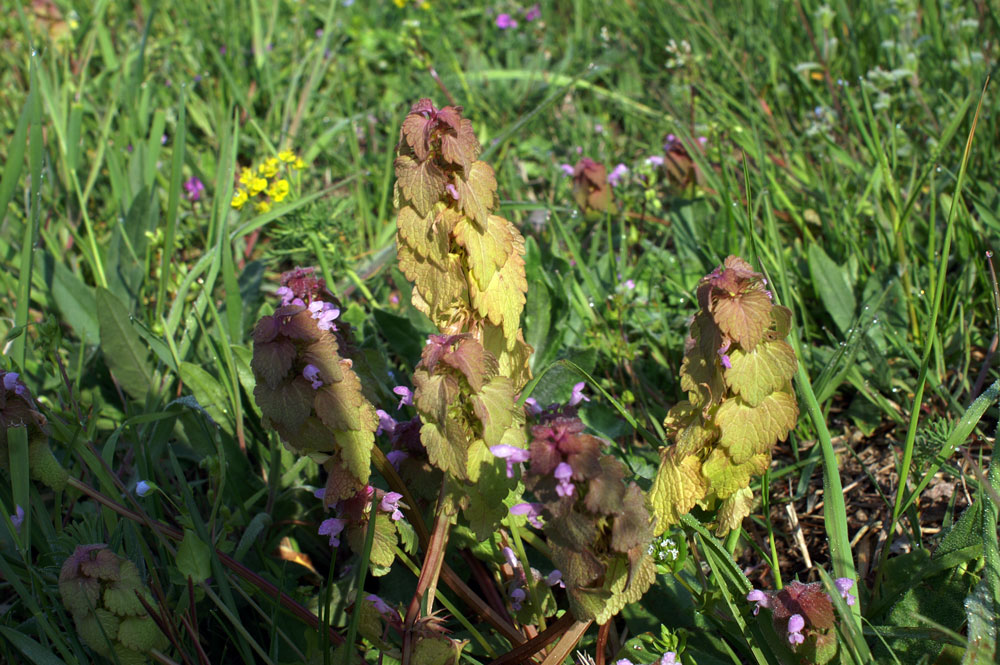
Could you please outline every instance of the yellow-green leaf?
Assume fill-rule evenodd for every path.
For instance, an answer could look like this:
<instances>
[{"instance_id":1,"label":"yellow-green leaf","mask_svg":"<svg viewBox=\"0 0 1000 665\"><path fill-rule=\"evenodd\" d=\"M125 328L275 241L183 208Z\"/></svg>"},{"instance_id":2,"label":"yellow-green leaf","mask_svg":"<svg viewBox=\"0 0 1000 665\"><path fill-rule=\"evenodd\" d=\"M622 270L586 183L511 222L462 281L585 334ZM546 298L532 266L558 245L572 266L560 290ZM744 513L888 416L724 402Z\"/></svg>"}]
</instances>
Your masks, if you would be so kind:
<instances>
[{"instance_id":1,"label":"yellow-green leaf","mask_svg":"<svg viewBox=\"0 0 1000 665\"><path fill-rule=\"evenodd\" d=\"M707 488L701 474L700 463L696 456L691 455L678 459L672 450L663 450L661 454L661 464L651 490L651 501L656 518L655 535L660 535L671 525L679 522L680 516L690 511L698 501L704 498Z\"/></svg>"},{"instance_id":2,"label":"yellow-green leaf","mask_svg":"<svg viewBox=\"0 0 1000 665\"><path fill-rule=\"evenodd\" d=\"M476 225L471 219L463 217L454 227L454 235L456 242L466 250L470 270L477 281L481 289L488 285L496 271L503 267L514 250L512 240L510 222L496 215L489 215L485 224Z\"/></svg>"},{"instance_id":3,"label":"yellow-green leaf","mask_svg":"<svg viewBox=\"0 0 1000 665\"><path fill-rule=\"evenodd\" d=\"M731 367L725 371L725 381L734 392L738 394L749 406L756 406L771 393L786 386L798 367L793 348L784 340L763 341L748 352L736 347L730 354Z\"/></svg>"},{"instance_id":4,"label":"yellow-green leaf","mask_svg":"<svg viewBox=\"0 0 1000 665\"><path fill-rule=\"evenodd\" d=\"M790 430L795 426L798 414L798 409L795 399L789 392L777 391L767 396L757 406L751 406L740 397L730 398L721 405L716 414L715 421L720 429L720 445L726 449L735 463L742 464L755 455L762 453L770 454L771 447L779 440L784 440Z\"/></svg>"},{"instance_id":5,"label":"yellow-green leaf","mask_svg":"<svg viewBox=\"0 0 1000 665\"><path fill-rule=\"evenodd\" d=\"M728 297L719 297L714 301L713 316L722 332L737 342L745 349L752 349L764 336L771 324L771 314L772 304L770 299L762 289L754 288Z\"/></svg>"}]
</instances>

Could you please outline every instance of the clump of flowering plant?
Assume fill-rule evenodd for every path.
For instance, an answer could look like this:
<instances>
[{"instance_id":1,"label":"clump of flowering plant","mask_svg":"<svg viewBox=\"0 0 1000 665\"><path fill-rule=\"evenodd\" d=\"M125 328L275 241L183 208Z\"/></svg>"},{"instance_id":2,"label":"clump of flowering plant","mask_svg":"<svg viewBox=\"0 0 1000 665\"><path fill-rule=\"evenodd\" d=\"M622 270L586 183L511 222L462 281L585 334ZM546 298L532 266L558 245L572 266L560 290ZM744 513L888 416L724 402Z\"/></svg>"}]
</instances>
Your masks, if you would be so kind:
<instances>
[{"instance_id":1,"label":"clump of flowering plant","mask_svg":"<svg viewBox=\"0 0 1000 665\"><path fill-rule=\"evenodd\" d=\"M288 448L321 463L328 472L324 500L327 505L353 496L367 485L370 474L370 456L378 421L375 409L362 393L361 384L350 359L340 356L346 341L338 329L339 308L326 299L324 280L315 277L313 269L297 269L284 274L278 295L283 299L272 315L262 317L253 331L254 348L251 365L256 381L254 397L263 414L264 423L277 431Z\"/></svg>"},{"instance_id":2,"label":"clump of flowering plant","mask_svg":"<svg viewBox=\"0 0 1000 665\"><path fill-rule=\"evenodd\" d=\"M681 370L681 386L689 397L669 410L664 425L675 445L661 449L661 465L651 491L660 533L697 504L716 511L716 532L721 535L737 528L752 508L751 477L764 471L770 463L772 446L794 428L799 411L790 380L798 365L792 346L785 339L791 327L791 311L773 304L763 276L738 257L732 256L699 282L697 293L700 309L693 318Z\"/></svg>"},{"instance_id":3,"label":"clump of flowering plant","mask_svg":"<svg viewBox=\"0 0 1000 665\"><path fill-rule=\"evenodd\" d=\"M63 489L68 479L68 473L54 456L49 446L47 419L39 410L27 387L16 372L4 371L0 370L0 467L5 469L9 467L8 437L7 432L9 427L23 427L27 428L29 472L32 479L39 481L54 489Z\"/></svg>"},{"instance_id":4,"label":"clump of flowering plant","mask_svg":"<svg viewBox=\"0 0 1000 665\"><path fill-rule=\"evenodd\" d=\"M551 550L553 562L561 572L561 581L565 584L574 616L579 620L593 619L600 624L606 622L628 603L638 601L655 579L656 567L648 549L653 529L648 499L634 482L625 483L626 469L614 456L602 454L600 439L584 432L584 424L569 409L547 409L541 413L538 423L531 428L530 462L524 480L526 489L534 494L538 502L526 504L527 510L517 510L536 526L541 524Z\"/></svg>"},{"instance_id":5,"label":"clump of flowering plant","mask_svg":"<svg viewBox=\"0 0 1000 665\"><path fill-rule=\"evenodd\" d=\"M80 638L97 653L125 665L146 664L150 650L164 648L167 644L166 638L146 610L140 598L153 606L153 598L146 589L135 564L113 553L102 544L79 545L62 566L59 578L59 588L63 603L73 618L75 629Z\"/></svg>"},{"instance_id":6,"label":"clump of flowering plant","mask_svg":"<svg viewBox=\"0 0 1000 665\"><path fill-rule=\"evenodd\" d=\"M835 631L835 614L831 600L820 582L805 584L793 581L779 591L752 590L747 595L747 601L755 603L753 614L757 616L762 608L770 611L773 625L779 636L784 636L789 646L807 662L822 664L832 661L837 652L837 641ZM855 580L848 578L837 578L835 586L848 605L853 605L857 600L850 592Z\"/></svg>"},{"instance_id":7,"label":"clump of flowering plant","mask_svg":"<svg viewBox=\"0 0 1000 665\"><path fill-rule=\"evenodd\" d=\"M614 197L606 167L587 157L583 157L572 170L573 194L574 198L580 209L586 213L594 212L601 213L615 210Z\"/></svg>"}]
</instances>

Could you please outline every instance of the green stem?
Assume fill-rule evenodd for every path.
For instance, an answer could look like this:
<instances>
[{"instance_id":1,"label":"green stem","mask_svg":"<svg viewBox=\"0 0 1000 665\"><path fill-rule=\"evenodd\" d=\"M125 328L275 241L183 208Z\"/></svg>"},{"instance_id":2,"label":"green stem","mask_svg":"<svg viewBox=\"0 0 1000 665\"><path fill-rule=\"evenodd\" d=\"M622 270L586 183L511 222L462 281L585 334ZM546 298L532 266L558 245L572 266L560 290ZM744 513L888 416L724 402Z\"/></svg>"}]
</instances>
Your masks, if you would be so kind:
<instances>
[{"instance_id":1,"label":"green stem","mask_svg":"<svg viewBox=\"0 0 1000 665\"><path fill-rule=\"evenodd\" d=\"M366 531L366 537L363 551L359 553L361 562L357 574L355 592L355 601L348 632L347 642L348 648L344 651L343 665L351 665L352 661L353 648L357 635L361 613L363 588L370 562L370 557L376 529L377 507L377 496L373 491L369 515L369 519Z\"/></svg>"}]
</instances>

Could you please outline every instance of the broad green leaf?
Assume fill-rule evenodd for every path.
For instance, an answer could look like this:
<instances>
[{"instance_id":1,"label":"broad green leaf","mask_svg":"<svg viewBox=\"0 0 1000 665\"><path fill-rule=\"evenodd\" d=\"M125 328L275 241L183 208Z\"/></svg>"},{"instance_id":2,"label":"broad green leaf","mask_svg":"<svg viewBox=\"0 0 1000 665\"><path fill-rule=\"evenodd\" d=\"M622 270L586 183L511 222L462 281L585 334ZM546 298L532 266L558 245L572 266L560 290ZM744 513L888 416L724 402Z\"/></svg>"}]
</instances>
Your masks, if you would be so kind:
<instances>
[{"instance_id":1,"label":"broad green leaf","mask_svg":"<svg viewBox=\"0 0 1000 665\"><path fill-rule=\"evenodd\" d=\"M717 517L716 535L720 537L724 536L729 532L739 529L743 519L749 515L753 507L753 491L748 487L744 487L723 500L718 510Z\"/></svg>"},{"instance_id":2,"label":"broad green leaf","mask_svg":"<svg viewBox=\"0 0 1000 665\"><path fill-rule=\"evenodd\" d=\"M763 290L755 288L729 297L720 297L715 301L712 314L721 331L745 349L750 350L760 342L771 325L771 300Z\"/></svg>"},{"instance_id":3,"label":"broad green leaf","mask_svg":"<svg viewBox=\"0 0 1000 665\"><path fill-rule=\"evenodd\" d=\"M740 397L728 398L719 408L716 414L715 421L721 432L719 442L738 465L756 455L762 453L769 454L772 446L779 440L783 440L796 423L798 415L798 408L794 397L789 393L778 391L767 396L757 406L751 406Z\"/></svg>"},{"instance_id":4,"label":"broad green leaf","mask_svg":"<svg viewBox=\"0 0 1000 665\"><path fill-rule=\"evenodd\" d=\"M496 271L504 266L514 249L509 221L495 215L489 215L485 224L477 225L468 218L463 218L454 226L454 235L456 242L466 250L470 270L481 289L488 285Z\"/></svg>"},{"instance_id":5,"label":"broad green leaf","mask_svg":"<svg viewBox=\"0 0 1000 665\"><path fill-rule=\"evenodd\" d=\"M502 376L496 376L478 392L473 394L470 399L475 414L482 424L483 439L487 448L500 444L505 432L514 423L515 417L514 409L518 408L514 396L514 389L509 378Z\"/></svg>"},{"instance_id":6,"label":"broad green leaf","mask_svg":"<svg viewBox=\"0 0 1000 665\"><path fill-rule=\"evenodd\" d=\"M401 155L396 158L394 165L398 184L404 197L412 204L418 214L422 217L428 215L445 192L447 181L445 174L430 160L419 162L406 155Z\"/></svg>"},{"instance_id":7,"label":"broad green leaf","mask_svg":"<svg viewBox=\"0 0 1000 665\"><path fill-rule=\"evenodd\" d=\"M153 385L153 376L149 364L149 353L131 323L131 316L119 299L107 289L98 288L96 294L97 315L100 329L101 348L105 361L124 390L135 399L143 399Z\"/></svg>"},{"instance_id":8,"label":"broad green leaf","mask_svg":"<svg viewBox=\"0 0 1000 665\"><path fill-rule=\"evenodd\" d=\"M493 169L483 161L476 161L471 165L467 178L463 179L456 174L452 182L459 193L458 202L461 210L469 217L475 220L481 227L486 228L490 214L497 206L496 194L497 184Z\"/></svg>"},{"instance_id":9,"label":"broad green leaf","mask_svg":"<svg viewBox=\"0 0 1000 665\"><path fill-rule=\"evenodd\" d=\"M760 453L753 455L742 463L735 462L726 452L724 448L718 447L712 451L702 465L702 473L707 480L711 491L721 499L725 499L748 486L752 477L761 473L766 470L770 461L770 453Z\"/></svg>"},{"instance_id":10,"label":"broad green leaf","mask_svg":"<svg viewBox=\"0 0 1000 665\"><path fill-rule=\"evenodd\" d=\"M81 341L87 344L98 344L100 340L100 329L96 309L96 298L94 289L86 284L59 261L50 259L52 263L51 287L53 298L58 308Z\"/></svg>"},{"instance_id":11,"label":"broad green leaf","mask_svg":"<svg viewBox=\"0 0 1000 665\"><path fill-rule=\"evenodd\" d=\"M198 402L218 425L229 433L233 433L233 418L228 407L229 401L226 391L217 379L199 365L185 361L180 364L180 373L185 386L194 396Z\"/></svg>"},{"instance_id":12,"label":"broad green leaf","mask_svg":"<svg viewBox=\"0 0 1000 665\"><path fill-rule=\"evenodd\" d=\"M466 431L454 418L449 418L442 424L431 422L425 422L422 426L420 432L421 441L427 450L428 458L432 465L459 479L466 479L468 463L467 448L471 432Z\"/></svg>"},{"instance_id":13,"label":"broad green leaf","mask_svg":"<svg viewBox=\"0 0 1000 665\"><path fill-rule=\"evenodd\" d=\"M505 338L509 340L514 339L520 326L520 317L528 287L525 277L523 256L524 250L524 240L516 230L512 230L514 251L507 259L502 268L494 273L485 289L470 288L471 303L481 316L489 319L493 324L502 326Z\"/></svg>"},{"instance_id":14,"label":"broad green leaf","mask_svg":"<svg viewBox=\"0 0 1000 665\"><path fill-rule=\"evenodd\" d=\"M792 347L785 340L775 340L759 343L751 351L745 351L740 348L733 349L730 355L731 367L724 372L725 380L729 387L743 399L749 406L757 406L762 400L775 391L787 385L797 368L797 361Z\"/></svg>"},{"instance_id":15,"label":"broad green leaf","mask_svg":"<svg viewBox=\"0 0 1000 665\"><path fill-rule=\"evenodd\" d=\"M808 261L813 283L817 293L841 334L846 335L852 324L857 305L853 291L845 269L835 263L818 244L811 244L808 251Z\"/></svg>"},{"instance_id":16,"label":"broad green leaf","mask_svg":"<svg viewBox=\"0 0 1000 665\"><path fill-rule=\"evenodd\" d=\"M189 577L196 585L204 581L211 575L211 551L209 546L197 536L194 531L186 528L183 540L178 548L175 562L178 569L184 577Z\"/></svg>"},{"instance_id":17,"label":"broad green leaf","mask_svg":"<svg viewBox=\"0 0 1000 665\"><path fill-rule=\"evenodd\" d=\"M700 464L696 456L691 455L678 459L670 450L663 450L661 454L661 464L653 484L650 497L656 518L655 535L660 535L671 525L679 522L680 516L690 511L698 501L705 497L707 487L701 473Z\"/></svg>"}]
</instances>

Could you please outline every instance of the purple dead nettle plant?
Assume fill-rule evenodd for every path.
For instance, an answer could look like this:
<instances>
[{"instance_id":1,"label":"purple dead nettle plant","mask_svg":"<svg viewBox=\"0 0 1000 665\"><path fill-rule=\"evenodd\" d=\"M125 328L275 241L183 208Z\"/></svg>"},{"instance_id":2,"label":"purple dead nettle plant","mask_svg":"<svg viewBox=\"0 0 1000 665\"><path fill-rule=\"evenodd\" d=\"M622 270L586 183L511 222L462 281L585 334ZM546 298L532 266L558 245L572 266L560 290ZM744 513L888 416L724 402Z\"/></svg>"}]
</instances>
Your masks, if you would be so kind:
<instances>
[{"instance_id":1,"label":"purple dead nettle plant","mask_svg":"<svg viewBox=\"0 0 1000 665\"><path fill-rule=\"evenodd\" d=\"M753 589L746 596L747 601L754 603L753 616L757 616L762 608L770 611L774 630L785 637L790 647L809 661L822 665L832 660L838 651L835 630L835 615L832 601L820 582L804 584L794 580L779 591ZM856 597L849 592L856 582L849 578L839 578L834 581L834 587L849 607L856 603Z\"/></svg>"}]
</instances>

